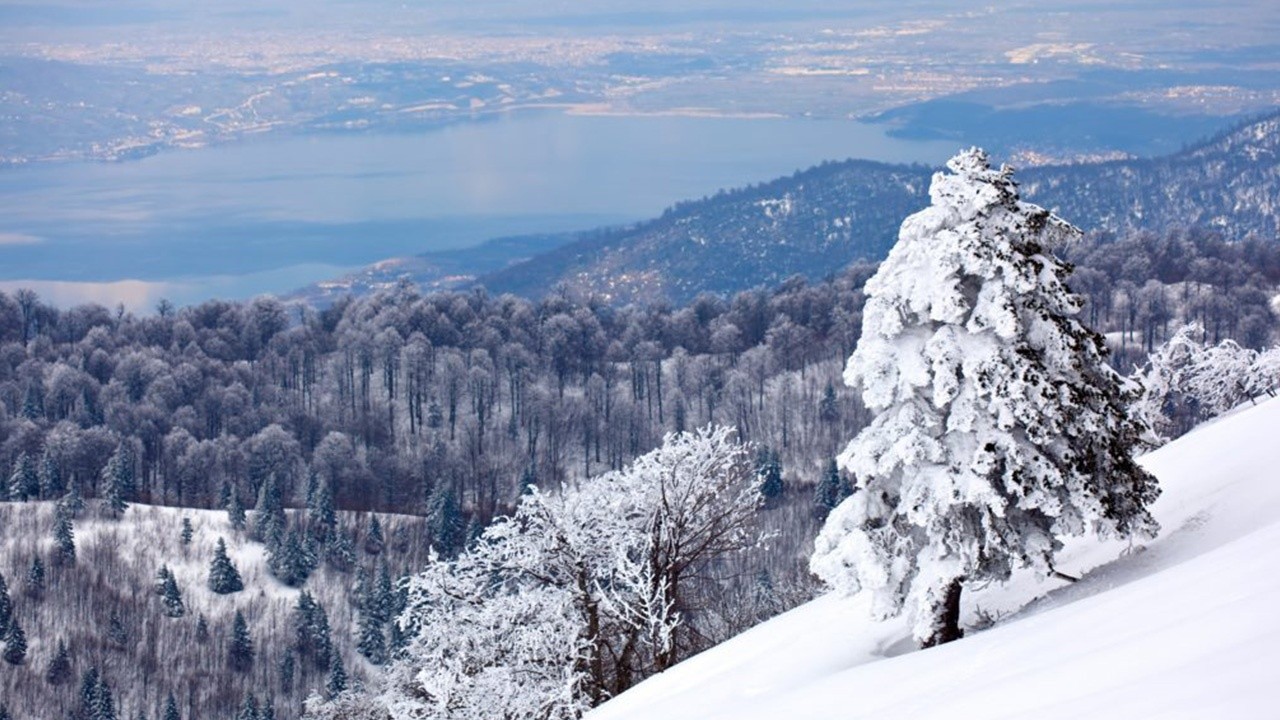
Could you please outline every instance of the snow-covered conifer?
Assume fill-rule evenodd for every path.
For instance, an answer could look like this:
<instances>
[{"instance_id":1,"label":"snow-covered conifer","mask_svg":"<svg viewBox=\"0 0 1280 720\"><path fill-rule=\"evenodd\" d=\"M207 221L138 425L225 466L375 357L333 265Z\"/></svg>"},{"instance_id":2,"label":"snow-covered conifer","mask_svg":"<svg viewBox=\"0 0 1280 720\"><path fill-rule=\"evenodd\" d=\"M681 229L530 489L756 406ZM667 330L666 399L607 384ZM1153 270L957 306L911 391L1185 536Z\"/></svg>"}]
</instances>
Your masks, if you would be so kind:
<instances>
[{"instance_id":1,"label":"snow-covered conifer","mask_svg":"<svg viewBox=\"0 0 1280 720\"><path fill-rule=\"evenodd\" d=\"M13 618L13 606L4 575L0 572L0 638L3 638Z\"/></svg>"},{"instance_id":2,"label":"snow-covered conifer","mask_svg":"<svg viewBox=\"0 0 1280 720\"><path fill-rule=\"evenodd\" d=\"M72 675L72 668L68 649L64 641L60 639L54 656L50 662L45 674L45 681L52 685L61 685L70 680Z\"/></svg>"},{"instance_id":3,"label":"snow-covered conifer","mask_svg":"<svg viewBox=\"0 0 1280 720\"><path fill-rule=\"evenodd\" d=\"M24 452L19 455L9 480L8 498L17 501L21 501L38 498L39 493L39 477L36 464L28 454Z\"/></svg>"},{"instance_id":4,"label":"snow-covered conifer","mask_svg":"<svg viewBox=\"0 0 1280 720\"><path fill-rule=\"evenodd\" d=\"M19 665L24 662L27 650L27 642L25 634L16 618L9 621L7 630L4 637L4 644L3 659L10 664Z\"/></svg>"},{"instance_id":5,"label":"snow-covered conifer","mask_svg":"<svg viewBox=\"0 0 1280 720\"><path fill-rule=\"evenodd\" d=\"M237 610L233 620L232 633L227 652L228 664L232 669L241 672L246 672L252 667L255 653L253 644L246 621L241 611Z\"/></svg>"},{"instance_id":6,"label":"snow-covered conifer","mask_svg":"<svg viewBox=\"0 0 1280 720\"><path fill-rule=\"evenodd\" d=\"M74 565L76 560L76 549L73 524L74 502L60 502L55 513L54 538L56 549L55 561L58 565L65 566Z\"/></svg>"},{"instance_id":7,"label":"snow-covered conifer","mask_svg":"<svg viewBox=\"0 0 1280 720\"><path fill-rule=\"evenodd\" d=\"M211 562L208 585L213 592L221 594L228 594L243 590L243 582L238 571L232 563L227 554L224 540L219 537L215 550L215 555Z\"/></svg>"},{"instance_id":8,"label":"snow-covered conifer","mask_svg":"<svg viewBox=\"0 0 1280 720\"><path fill-rule=\"evenodd\" d=\"M32 558L32 562L27 574L25 591L27 595L37 599L43 596L45 588L46 574L44 563L38 555Z\"/></svg>"},{"instance_id":9,"label":"snow-covered conifer","mask_svg":"<svg viewBox=\"0 0 1280 720\"><path fill-rule=\"evenodd\" d=\"M182 720L174 695L170 692L167 697L161 718L164 720Z\"/></svg>"},{"instance_id":10,"label":"snow-covered conifer","mask_svg":"<svg viewBox=\"0 0 1280 720\"><path fill-rule=\"evenodd\" d=\"M818 539L810 568L830 584L846 592L870 591L874 612L883 617L909 611L917 639L927 646L957 638L960 595L964 584L1006 579L1014 567L1030 566L1049 574L1062 537L1094 533L1103 537L1153 535L1157 525L1146 508L1158 493L1155 481L1131 457L1143 427L1124 412L1130 394L1106 363L1104 341L1076 319L1083 303L1064 284L1070 269L1051 253L1079 231L1043 209L1021 201L1009 169L992 170L982 150L961 152L947 164L952 172L935 174L930 191L933 206L904 220L898 242L865 289L868 296L860 340L844 374L847 384L861 391L863 403L878 414L838 458L842 467L856 476L860 490L831 513Z\"/></svg>"}]
</instances>

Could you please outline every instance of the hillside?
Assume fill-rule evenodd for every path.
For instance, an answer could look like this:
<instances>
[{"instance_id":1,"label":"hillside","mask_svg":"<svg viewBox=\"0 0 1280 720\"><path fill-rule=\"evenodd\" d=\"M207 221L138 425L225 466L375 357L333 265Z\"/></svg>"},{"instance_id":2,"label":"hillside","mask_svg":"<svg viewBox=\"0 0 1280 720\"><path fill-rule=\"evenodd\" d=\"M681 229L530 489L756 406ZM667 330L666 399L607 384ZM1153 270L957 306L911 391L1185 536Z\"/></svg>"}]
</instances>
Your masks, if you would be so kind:
<instances>
[{"instance_id":1,"label":"hillside","mask_svg":"<svg viewBox=\"0 0 1280 720\"><path fill-rule=\"evenodd\" d=\"M560 284L577 293L602 295L614 301L655 300L686 302L701 292L729 293L754 286L773 286L797 272L813 280L831 274L852 260L880 260L894 241L901 218L925 205L931 168L850 160L822 165L778 180L675 206L660 218L628 228L585 234L570 244L480 277L479 282L492 292L538 297ZM1166 157L1094 164L1038 167L1019 172L1025 198L1052 209L1082 228L1120 233L1136 229L1161 231L1176 227L1205 226L1235 237L1276 235L1280 216L1280 115L1272 115L1237 127L1198 145Z\"/></svg>"},{"instance_id":2,"label":"hillside","mask_svg":"<svg viewBox=\"0 0 1280 720\"><path fill-rule=\"evenodd\" d=\"M978 593L965 605L970 637L935 649L915 652L903 621L870 622L862 601L826 596L757 627L638 686L586 716L591 720L722 718L737 720L912 717L917 718L1134 718L1259 717L1273 715L1271 687L1280 658L1280 624L1275 613L1280 584L1274 570L1280 558L1280 492L1272 470L1280 460L1280 449L1271 441L1280 418L1280 400L1272 400L1206 425L1142 459L1160 480L1164 493L1152 509L1164 529L1146 548L1076 542L1065 551L1059 568L1085 576L1076 584L1023 577ZM989 629L980 629L991 616L1000 619Z\"/></svg>"},{"instance_id":3,"label":"hillside","mask_svg":"<svg viewBox=\"0 0 1280 720\"><path fill-rule=\"evenodd\" d=\"M29 647L22 665L0 664L0 700L16 718L65 718L78 707L80 679L91 667L98 669L111 689L119 718L159 717L168 693L174 694L182 718L219 717L224 708L240 706L248 692L274 704L277 719L298 717L303 699L323 688L328 672L293 654L294 608L303 589L326 611L333 641L351 678L364 678L375 668L356 653L356 610L351 600L357 574L321 566L302 588L287 587L269 573L266 548L230 526L226 512L141 505L130 506L118 521L103 517L93 500L75 522L76 565L62 568L51 560L55 553L52 532L55 502L0 503L0 567ZM357 562L367 572L383 561L397 574L425 563L424 523L415 517L381 515L389 542L377 558L357 548ZM214 594L207 585L210 563L220 537L245 583L242 591L224 595ZM228 668L228 650L235 611L244 613L255 654L251 669L239 673ZM172 570L187 612L180 617L167 617L154 587L162 563ZM46 674L60 641L65 642L71 662L71 678L63 684L49 683ZM32 594L27 571L36 556L45 559L46 577L44 592ZM340 513L339 524L349 532L367 523L364 514ZM191 544L181 543L182 518L190 518L193 530ZM292 678L283 677L281 664L287 654L295 658ZM117 618L123 633L112 640L112 617ZM203 639L197 627L202 616L208 625Z\"/></svg>"}]
</instances>

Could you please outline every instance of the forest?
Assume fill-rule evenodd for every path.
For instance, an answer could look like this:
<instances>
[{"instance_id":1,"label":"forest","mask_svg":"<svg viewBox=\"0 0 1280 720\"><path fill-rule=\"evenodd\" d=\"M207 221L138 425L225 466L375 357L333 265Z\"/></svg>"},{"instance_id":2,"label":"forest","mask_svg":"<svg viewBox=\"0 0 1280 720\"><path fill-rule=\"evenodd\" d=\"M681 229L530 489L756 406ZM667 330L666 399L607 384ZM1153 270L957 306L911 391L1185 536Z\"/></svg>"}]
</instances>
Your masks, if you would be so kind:
<instances>
[{"instance_id":1,"label":"forest","mask_svg":"<svg viewBox=\"0 0 1280 720\"><path fill-rule=\"evenodd\" d=\"M227 537L235 550L261 545L275 583L308 589L313 571L342 589L325 595L353 677L360 677L394 650L387 610L362 611L372 576L416 573L430 549L450 559L530 492L555 493L603 472L620 471L662 445L667 433L730 425L765 483L765 501L752 511L754 528L771 539L759 552L707 564L723 601L706 608L680 652L690 654L808 598L817 590L805 564L824 515L849 491L832 458L871 418L839 376L862 331L863 285L877 266L858 262L820 283L795 277L774 288L757 288L726 297L703 293L687 305L618 306L557 291L538 301L476 289L425 294L407 282L318 310L264 296L244 303L214 301L179 309L163 302L148 316L90 304L61 311L27 290L0 294L0 469L9 502L49 501L30 527L49 539L1 559L0 569L11 580L31 574L34 554L47 568L49 588L75 588L89 561L61 562L62 532L94 518L95 529L131 504L203 509L195 546L213 552L212 517L252 516ZM1090 235L1065 251L1075 268L1070 286L1086 300L1082 321L1107 337L1113 367L1129 375L1188 322L1202 327L1200 342L1264 349L1276 338L1275 288L1280 282L1280 244L1262 240L1230 241L1203 229L1160 234ZM294 717L303 698L333 676L331 656L315 666L312 686L277 692L282 657L302 652L287 620L255 627L251 616L245 631L258 634L261 672L239 686L262 697L282 695L274 717ZM25 661L42 669L56 658L55 613L22 609L35 601L14 600L31 652ZM163 698L164 667L142 664L136 677L114 677L119 703L150 717L161 711L133 698ZM181 716L231 715L248 699L212 694L186 704ZM10 709L73 695L75 683L24 684ZM397 549L383 560L357 559L370 536ZM396 517L386 531L369 526L377 514ZM235 626L227 610L217 623L230 638ZM383 591L377 603L408 603Z\"/></svg>"}]
</instances>

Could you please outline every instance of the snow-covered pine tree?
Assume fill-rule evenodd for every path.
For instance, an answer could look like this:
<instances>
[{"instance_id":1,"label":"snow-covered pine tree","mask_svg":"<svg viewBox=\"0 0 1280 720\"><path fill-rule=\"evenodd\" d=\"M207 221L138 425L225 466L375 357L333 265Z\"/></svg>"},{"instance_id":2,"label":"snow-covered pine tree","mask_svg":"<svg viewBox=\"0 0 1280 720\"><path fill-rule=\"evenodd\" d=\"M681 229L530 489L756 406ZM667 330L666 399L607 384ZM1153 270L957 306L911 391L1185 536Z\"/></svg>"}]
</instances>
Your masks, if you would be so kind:
<instances>
[{"instance_id":1,"label":"snow-covered pine tree","mask_svg":"<svg viewBox=\"0 0 1280 720\"><path fill-rule=\"evenodd\" d=\"M59 502L55 515L54 536L56 551L55 559L57 564L64 567L74 565L76 560L76 550L73 524L74 502Z\"/></svg>"},{"instance_id":2,"label":"snow-covered pine tree","mask_svg":"<svg viewBox=\"0 0 1280 720\"><path fill-rule=\"evenodd\" d=\"M173 573L164 567L164 574L161 580L160 592L165 615L174 618L183 616L185 612L185 605Z\"/></svg>"},{"instance_id":3,"label":"snow-covered pine tree","mask_svg":"<svg viewBox=\"0 0 1280 720\"><path fill-rule=\"evenodd\" d=\"M208 585L213 592L221 594L228 594L243 590L243 583L239 573L228 557L224 540L219 537L215 550L215 555L211 562Z\"/></svg>"},{"instance_id":4,"label":"snow-covered pine tree","mask_svg":"<svg viewBox=\"0 0 1280 720\"><path fill-rule=\"evenodd\" d=\"M171 691L167 697L163 711L162 720L181 720L181 716L178 709L177 703Z\"/></svg>"},{"instance_id":5,"label":"snow-covered pine tree","mask_svg":"<svg viewBox=\"0 0 1280 720\"><path fill-rule=\"evenodd\" d=\"M366 534L363 547L366 553L373 555L381 553L385 546L385 540L381 524L376 515L371 514L369 524L368 530Z\"/></svg>"},{"instance_id":6,"label":"snow-covered pine tree","mask_svg":"<svg viewBox=\"0 0 1280 720\"><path fill-rule=\"evenodd\" d=\"M192 523L189 517L183 517L180 532L180 541L182 545L187 546L192 542L194 532Z\"/></svg>"},{"instance_id":7,"label":"snow-covered pine tree","mask_svg":"<svg viewBox=\"0 0 1280 720\"><path fill-rule=\"evenodd\" d=\"M361 614L359 622L357 648L359 653L375 665L385 664L388 658L385 635L383 629L383 624L374 616L366 612Z\"/></svg>"},{"instance_id":8,"label":"snow-covered pine tree","mask_svg":"<svg viewBox=\"0 0 1280 720\"><path fill-rule=\"evenodd\" d=\"M45 674L45 681L52 685L61 685L70 680L72 675L72 669L69 652L64 641L60 639L54 656L50 662Z\"/></svg>"},{"instance_id":9,"label":"snow-covered pine tree","mask_svg":"<svg viewBox=\"0 0 1280 720\"><path fill-rule=\"evenodd\" d=\"M39 482L41 496L47 498L59 498L65 491L60 467L52 451L47 446L42 454L39 471Z\"/></svg>"},{"instance_id":10,"label":"snow-covered pine tree","mask_svg":"<svg viewBox=\"0 0 1280 720\"><path fill-rule=\"evenodd\" d=\"M26 594L30 597L38 599L44 596L46 577L46 573L44 563L37 554L33 559L26 578Z\"/></svg>"},{"instance_id":11,"label":"snow-covered pine tree","mask_svg":"<svg viewBox=\"0 0 1280 720\"><path fill-rule=\"evenodd\" d=\"M228 648L228 664L234 670L240 672L246 672L252 667L254 659L254 649L252 640L248 630L247 623L241 611L237 610L233 620L232 635Z\"/></svg>"},{"instance_id":12,"label":"snow-covered pine tree","mask_svg":"<svg viewBox=\"0 0 1280 720\"><path fill-rule=\"evenodd\" d=\"M13 604L8 589L7 583L3 573L0 573L0 639L6 634L9 626L13 618Z\"/></svg>"},{"instance_id":13,"label":"snow-covered pine tree","mask_svg":"<svg viewBox=\"0 0 1280 720\"><path fill-rule=\"evenodd\" d=\"M15 501L22 501L39 498L39 477L36 464L28 454L24 452L19 455L13 471L9 481L8 498Z\"/></svg>"},{"instance_id":14,"label":"snow-covered pine tree","mask_svg":"<svg viewBox=\"0 0 1280 720\"><path fill-rule=\"evenodd\" d=\"M861 391L864 404L878 414L838 458L841 465L858 479L859 491L832 512L817 540L810 568L828 583L846 592L870 591L879 617L909 611L916 639L926 646L959 638L960 594L965 584L1007 579L1014 567L1029 566L1049 574L1062 537L1092 532L1101 537L1151 536L1158 527L1146 508L1159 493L1155 481L1131 457L1143 428L1125 413L1129 392L1105 362L1104 341L1076 319L1083 303L1064 284L1070 269L1051 252L1080 232L1042 208L1021 201L1008 168L992 169L984 152L973 148L948 161L952 174L936 173L930 191L933 206L904 220L898 242L867 286L862 336L846 367L845 382Z\"/></svg>"},{"instance_id":15,"label":"snow-covered pine tree","mask_svg":"<svg viewBox=\"0 0 1280 720\"><path fill-rule=\"evenodd\" d=\"M128 458L124 450L126 446L123 442L102 469L102 480L104 484L104 497L107 510L113 518L119 518L128 506L127 500L128 494L127 481L132 469L126 469L125 464Z\"/></svg>"},{"instance_id":16,"label":"snow-covered pine tree","mask_svg":"<svg viewBox=\"0 0 1280 720\"><path fill-rule=\"evenodd\" d=\"M330 659L329 670L325 685L327 697L332 699L342 693L347 687L348 679L339 653L333 652Z\"/></svg>"},{"instance_id":17,"label":"snow-covered pine tree","mask_svg":"<svg viewBox=\"0 0 1280 720\"><path fill-rule=\"evenodd\" d=\"M238 530L243 530L246 525L246 513L237 493L233 490L229 490L229 495L226 507L228 515L228 519L233 529ZM223 487L229 487L229 484Z\"/></svg>"},{"instance_id":18,"label":"snow-covered pine tree","mask_svg":"<svg viewBox=\"0 0 1280 720\"><path fill-rule=\"evenodd\" d=\"M16 618L9 621L7 630L4 637L4 644L3 659L10 664L19 665L24 662L27 651L27 642L25 634Z\"/></svg>"}]
</instances>

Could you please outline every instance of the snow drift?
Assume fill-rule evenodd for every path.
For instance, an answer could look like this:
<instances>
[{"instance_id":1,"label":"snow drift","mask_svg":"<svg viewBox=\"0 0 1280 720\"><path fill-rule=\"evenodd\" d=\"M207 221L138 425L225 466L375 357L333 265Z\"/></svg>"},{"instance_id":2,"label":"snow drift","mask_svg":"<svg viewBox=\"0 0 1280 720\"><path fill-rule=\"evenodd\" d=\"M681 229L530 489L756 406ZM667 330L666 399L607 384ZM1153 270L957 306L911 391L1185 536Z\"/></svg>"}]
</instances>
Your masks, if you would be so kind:
<instances>
[{"instance_id":1,"label":"snow drift","mask_svg":"<svg viewBox=\"0 0 1280 720\"><path fill-rule=\"evenodd\" d=\"M914 651L905 620L870 621L865 598L824 597L779 617L643 683L587 715L589 720L720 718L739 720L793 718L812 720L870 717L955 718L1157 718L1260 717L1275 715L1272 688L1280 662L1280 449L1274 435L1280 424L1280 400L1272 400L1213 422L1141 459L1159 479L1164 493L1151 509L1164 530L1145 547L1080 541L1069 543L1058 564L1061 571L1085 576L1076 584L1024 575L966 596L967 638L929 651ZM979 631L993 616L1000 621Z\"/></svg>"}]
</instances>

